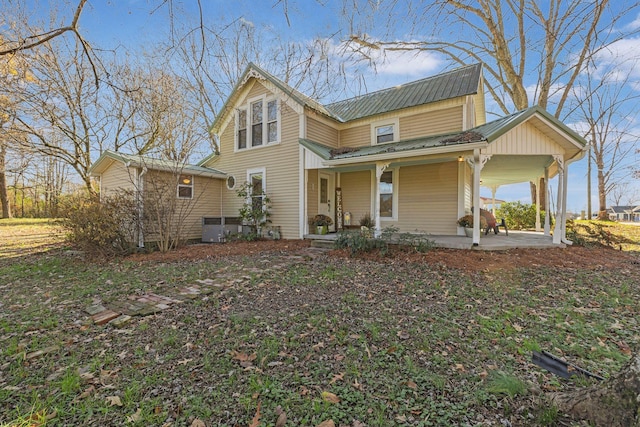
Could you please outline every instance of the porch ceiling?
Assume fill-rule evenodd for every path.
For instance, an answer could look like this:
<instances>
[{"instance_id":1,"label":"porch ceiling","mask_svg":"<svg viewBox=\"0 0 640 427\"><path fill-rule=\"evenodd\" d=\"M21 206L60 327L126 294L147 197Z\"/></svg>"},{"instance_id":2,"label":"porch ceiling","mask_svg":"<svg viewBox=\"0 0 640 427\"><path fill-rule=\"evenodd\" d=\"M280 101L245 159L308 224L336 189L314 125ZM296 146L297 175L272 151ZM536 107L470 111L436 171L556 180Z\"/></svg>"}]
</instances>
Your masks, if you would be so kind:
<instances>
[{"instance_id":1,"label":"porch ceiling","mask_svg":"<svg viewBox=\"0 0 640 427\"><path fill-rule=\"evenodd\" d=\"M539 177L544 175L544 169L553 162L553 158L548 155L520 155L516 156L500 155L493 155L481 170L481 185L487 187L494 187L503 185L534 181Z\"/></svg>"}]
</instances>

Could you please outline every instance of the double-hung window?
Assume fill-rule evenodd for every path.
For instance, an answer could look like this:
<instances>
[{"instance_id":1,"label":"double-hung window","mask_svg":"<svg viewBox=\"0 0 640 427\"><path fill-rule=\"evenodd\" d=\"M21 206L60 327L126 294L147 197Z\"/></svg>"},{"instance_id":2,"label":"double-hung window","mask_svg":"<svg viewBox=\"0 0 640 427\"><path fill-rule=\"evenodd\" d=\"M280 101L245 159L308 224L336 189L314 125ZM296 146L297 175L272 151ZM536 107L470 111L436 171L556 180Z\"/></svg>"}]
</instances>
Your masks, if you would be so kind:
<instances>
[{"instance_id":1,"label":"double-hung window","mask_svg":"<svg viewBox=\"0 0 640 427\"><path fill-rule=\"evenodd\" d=\"M252 209L255 211L264 211L264 200L266 188L265 181L265 170L261 168L247 171L248 182L250 185L250 194Z\"/></svg>"},{"instance_id":2,"label":"double-hung window","mask_svg":"<svg viewBox=\"0 0 640 427\"><path fill-rule=\"evenodd\" d=\"M399 119L391 119L389 120L376 122L371 125L371 145L381 144L395 142L399 141Z\"/></svg>"},{"instance_id":3,"label":"double-hung window","mask_svg":"<svg viewBox=\"0 0 640 427\"><path fill-rule=\"evenodd\" d=\"M278 143L280 139L280 122L279 103L277 99L269 99L264 97L251 100L246 105L239 108L236 115L236 150L258 147L270 144Z\"/></svg>"},{"instance_id":4,"label":"double-hung window","mask_svg":"<svg viewBox=\"0 0 640 427\"><path fill-rule=\"evenodd\" d=\"M380 218L392 218L394 209L394 196L393 171L386 171L381 175L380 182Z\"/></svg>"},{"instance_id":5,"label":"double-hung window","mask_svg":"<svg viewBox=\"0 0 640 427\"><path fill-rule=\"evenodd\" d=\"M238 129L237 134L237 149L245 149L247 146L247 113L246 109L239 109L237 116Z\"/></svg>"},{"instance_id":6,"label":"double-hung window","mask_svg":"<svg viewBox=\"0 0 640 427\"><path fill-rule=\"evenodd\" d=\"M177 195L179 199L192 199L193 195L193 175L180 175L177 188Z\"/></svg>"}]
</instances>

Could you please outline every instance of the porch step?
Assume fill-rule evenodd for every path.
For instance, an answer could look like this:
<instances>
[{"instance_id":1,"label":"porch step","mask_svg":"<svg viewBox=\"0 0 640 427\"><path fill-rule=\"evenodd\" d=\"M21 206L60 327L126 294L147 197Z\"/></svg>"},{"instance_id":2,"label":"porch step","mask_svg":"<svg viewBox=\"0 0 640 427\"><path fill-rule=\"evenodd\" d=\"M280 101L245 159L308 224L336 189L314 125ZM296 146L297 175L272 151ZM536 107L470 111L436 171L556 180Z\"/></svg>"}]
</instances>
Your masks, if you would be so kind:
<instances>
[{"instance_id":1,"label":"porch step","mask_svg":"<svg viewBox=\"0 0 640 427\"><path fill-rule=\"evenodd\" d=\"M333 249L334 247L334 241L332 240L312 240L310 246L314 248Z\"/></svg>"}]
</instances>

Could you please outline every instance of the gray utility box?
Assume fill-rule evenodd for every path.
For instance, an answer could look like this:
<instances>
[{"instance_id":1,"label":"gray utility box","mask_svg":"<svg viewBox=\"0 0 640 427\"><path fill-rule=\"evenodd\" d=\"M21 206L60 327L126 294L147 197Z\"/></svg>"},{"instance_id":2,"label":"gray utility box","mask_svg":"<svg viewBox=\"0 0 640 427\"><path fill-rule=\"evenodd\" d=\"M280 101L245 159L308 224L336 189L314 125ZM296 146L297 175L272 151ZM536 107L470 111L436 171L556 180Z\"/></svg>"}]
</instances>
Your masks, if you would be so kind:
<instances>
[{"instance_id":1,"label":"gray utility box","mask_svg":"<svg viewBox=\"0 0 640 427\"><path fill-rule=\"evenodd\" d=\"M202 242L214 243L220 243L222 239L224 239L223 221L223 217L203 217L202 222Z\"/></svg>"},{"instance_id":2,"label":"gray utility box","mask_svg":"<svg viewBox=\"0 0 640 427\"><path fill-rule=\"evenodd\" d=\"M242 219L238 217L202 217L202 242L213 243L222 243L226 241L230 235L243 233L247 235L250 231L250 227L242 225Z\"/></svg>"}]
</instances>

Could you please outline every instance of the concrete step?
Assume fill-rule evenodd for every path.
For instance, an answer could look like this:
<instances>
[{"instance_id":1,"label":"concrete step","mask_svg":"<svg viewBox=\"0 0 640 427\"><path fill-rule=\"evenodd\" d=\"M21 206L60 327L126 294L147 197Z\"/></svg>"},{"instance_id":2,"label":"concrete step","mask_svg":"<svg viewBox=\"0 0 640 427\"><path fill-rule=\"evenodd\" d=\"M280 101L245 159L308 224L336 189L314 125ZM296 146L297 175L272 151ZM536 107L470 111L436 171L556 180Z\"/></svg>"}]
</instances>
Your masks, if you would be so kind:
<instances>
[{"instance_id":1,"label":"concrete step","mask_svg":"<svg viewBox=\"0 0 640 427\"><path fill-rule=\"evenodd\" d=\"M310 246L314 248L333 249L334 247L334 241L332 240L312 240Z\"/></svg>"}]
</instances>

